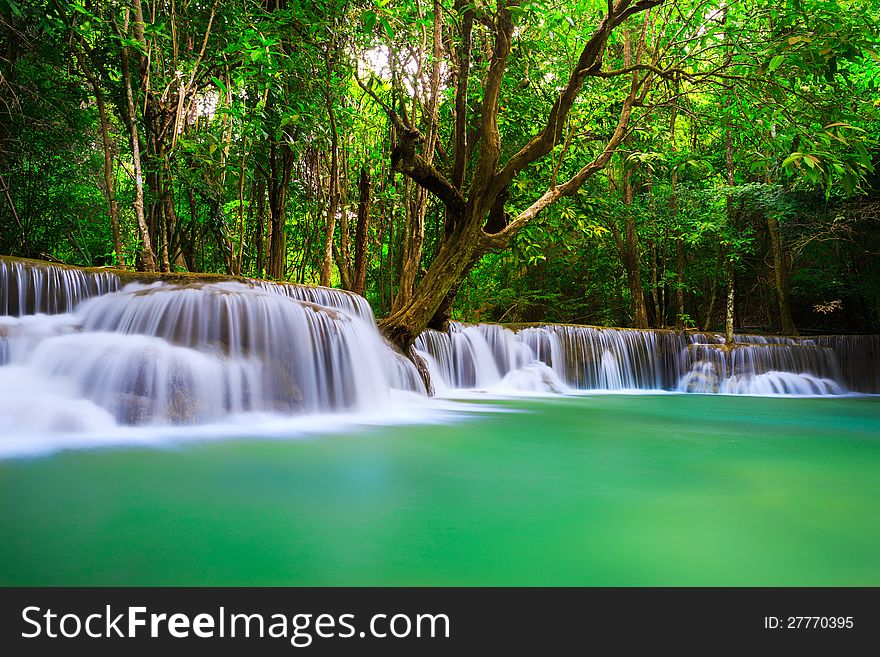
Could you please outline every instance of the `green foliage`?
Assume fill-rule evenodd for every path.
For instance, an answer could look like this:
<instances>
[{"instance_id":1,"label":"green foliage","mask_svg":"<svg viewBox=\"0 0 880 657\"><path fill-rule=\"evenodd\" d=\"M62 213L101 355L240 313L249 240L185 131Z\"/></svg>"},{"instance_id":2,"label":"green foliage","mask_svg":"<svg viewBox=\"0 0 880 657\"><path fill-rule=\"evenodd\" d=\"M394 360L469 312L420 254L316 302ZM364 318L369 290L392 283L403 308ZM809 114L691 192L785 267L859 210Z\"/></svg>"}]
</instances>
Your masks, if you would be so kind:
<instances>
[{"instance_id":1,"label":"green foliage","mask_svg":"<svg viewBox=\"0 0 880 657\"><path fill-rule=\"evenodd\" d=\"M432 66L433 2L375 0L302 2L150 3L142 41L124 11L132 2L6 2L0 40L0 251L82 264L109 264L114 257L96 88L105 101L123 254L129 267L142 264L123 61L129 61L144 176L146 216L159 254L170 267L266 276L272 208L282 213L287 278L315 284L324 261L334 140L340 169L339 208L332 233L334 283L353 266L359 171L366 169L372 182L366 294L379 315L389 313L398 290L411 219L420 202L418 186L390 166L400 133L388 110L407 117L424 136L432 123L427 107ZM716 326L726 283L722 261L734 261L744 321L774 328L776 305L768 219L778 222L795 315L809 325L816 304L843 299L842 327L880 330L876 232L873 218L880 129L880 2L848 0L757 0L741 3L678 1L632 17L609 37L601 62L607 76L587 75L554 149L521 171L509 187L505 207L510 219L600 156L615 130L632 77L624 73L628 38L632 57L666 73L653 76L633 112L626 140L578 192L549 206L521 231L506 252L485 254L461 287L454 312L459 319L627 324L633 321L632 263L625 258L628 229L635 235L636 265L653 325ZM516 29L501 83L498 123L501 166L541 130L583 46L608 8L604 0L516 2L510 9ZM451 176L457 65L465 16L474 18L467 95L468 173L476 166L486 77L492 58L498 3L443 1L436 169ZM444 238L446 213L436 198L426 195L423 249L417 279L428 270Z\"/></svg>"}]
</instances>

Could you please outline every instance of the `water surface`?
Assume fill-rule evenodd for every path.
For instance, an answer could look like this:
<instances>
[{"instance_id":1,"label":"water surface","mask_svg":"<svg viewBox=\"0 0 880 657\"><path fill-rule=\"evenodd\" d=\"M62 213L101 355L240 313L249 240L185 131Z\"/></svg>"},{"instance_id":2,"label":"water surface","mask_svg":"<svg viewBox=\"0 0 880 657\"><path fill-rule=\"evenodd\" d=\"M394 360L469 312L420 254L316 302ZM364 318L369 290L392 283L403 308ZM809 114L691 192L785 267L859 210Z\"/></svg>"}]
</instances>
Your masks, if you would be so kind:
<instances>
[{"instance_id":1,"label":"water surface","mask_svg":"<svg viewBox=\"0 0 880 657\"><path fill-rule=\"evenodd\" d=\"M671 395L611 395L491 402L509 412L484 412L476 401L473 415L452 424L384 427L290 440L247 438L151 448L76 450L43 457L0 460L0 585L880 585L880 398L769 398Z\"/></svg>"}]
</instances>

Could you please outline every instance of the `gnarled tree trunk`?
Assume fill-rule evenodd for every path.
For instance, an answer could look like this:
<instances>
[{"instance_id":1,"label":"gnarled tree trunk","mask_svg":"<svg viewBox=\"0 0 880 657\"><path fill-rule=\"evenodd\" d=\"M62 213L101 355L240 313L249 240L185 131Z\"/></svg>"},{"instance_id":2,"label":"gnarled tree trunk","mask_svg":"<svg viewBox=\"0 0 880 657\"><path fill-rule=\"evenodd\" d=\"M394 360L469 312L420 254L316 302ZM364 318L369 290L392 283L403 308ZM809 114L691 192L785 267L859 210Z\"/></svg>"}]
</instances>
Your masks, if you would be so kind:
<instances>
[{"instance_id":1,"label":"gnarled tree trunk","mask_svg":"<svg viewBox=\"0 0 880 657\"><path fill-rule=\"evenodd\" d=\"M493 22L494 46L483 86L483 99L480 116L478 149L470 185L464 190L465 176L455 167L451 182L417 151L426 138L409 121L406 114L383 105L394 123L399 140L394 150L393 167L437 197L446 207L446 236L433 263L415 290L410 301L379 324L383 332L407 353L418 334L431 324L442 325L450 304L450 297L479 258L487 251L506 248L515 235L544 209L561 198L575 194L587 179L605 167L626 135L633 106L644 98L645 83L656 74L653 70L601 72L601 58L610 32L630 16L661 4L663 0L619 0L609 6L610 11L601 21L585 45L567 82L549 112L544 127L502 165L500 161L501 143L498 122L500 88L510 49L514 26L508 4L500 3ZM528 207L514 216L505 214L504 205L510 184L527 166L550 153L556 144L561 144L569 112L587 77L611 77L616 75L632 75L628 92L622 106L617 126L601 152L566 181L558 184L553 180L545 192ZM463 145L457 139L453 151L458 155ZM368 86L363 86L381 104Z\"/></svg>"}]
</instances>

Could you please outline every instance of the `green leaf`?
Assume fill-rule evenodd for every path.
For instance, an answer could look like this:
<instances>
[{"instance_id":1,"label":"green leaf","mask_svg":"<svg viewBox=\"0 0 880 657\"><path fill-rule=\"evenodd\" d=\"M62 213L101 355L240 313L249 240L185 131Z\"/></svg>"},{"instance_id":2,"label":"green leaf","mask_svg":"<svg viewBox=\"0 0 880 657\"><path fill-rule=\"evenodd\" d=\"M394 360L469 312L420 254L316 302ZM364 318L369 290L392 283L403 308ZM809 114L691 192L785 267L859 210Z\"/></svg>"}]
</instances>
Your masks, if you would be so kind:
<instances>
[{"instance_id":1,"label":"green leaf","mask_svg":"<svg viewBox=\"0 0 880 657\"><path fill-rule=\"evenodd\" d=\"M394 39L394 31L391 26L388 20L384 16L380 16L379 19L383 27L386 34L389 39Z\"/></svg>"},{"instance_id":2,"label":"green leaf","mask_svg":"<svg viewBox=\"0 0 880 657\"><path fill-rule=\"evenodd\" d=\"M364 26L367 33L372 33L376 23L377 16L374 11L365 11L362 17L364 22Z\"/></svg>"},{"instance_id":3,"label":"green leaf","mask_svg":"<svg viewBox=\"0 0 880 657\"><path fill-rule=\"evenodd\" d=\"M796 152L791 154L783 161L781 167L786 168L797 160L802 158L802 153Z\"/></svg>"}]
</instances>

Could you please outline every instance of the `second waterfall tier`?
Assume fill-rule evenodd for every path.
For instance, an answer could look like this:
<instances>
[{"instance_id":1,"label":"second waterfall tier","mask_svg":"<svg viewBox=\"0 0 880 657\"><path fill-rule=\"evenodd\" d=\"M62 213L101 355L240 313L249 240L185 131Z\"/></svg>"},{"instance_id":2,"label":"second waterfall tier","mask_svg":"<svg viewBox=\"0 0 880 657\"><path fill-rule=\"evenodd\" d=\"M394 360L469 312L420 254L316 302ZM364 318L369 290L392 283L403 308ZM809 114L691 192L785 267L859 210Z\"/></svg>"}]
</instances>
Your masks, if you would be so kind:
<instances>
[{"instance_id":1,"label":"second waterfall tier","mask_svg":"<svg viewBox=\"0 0 880 657\"><path fill-rule=\"evenodd\" d=\"M506 326L494 324L465 325L452 322L448 333L428 330L418 338L415 347L428 364L436 390L450 389L528 390L554 392L564 389L587 390L660 390L706 393L825 395L880 392L880 336L825 336L813 339L736 335L734 344L726 345L721 335L686 331L617 329L570 325Z\"/></svg>"}]
</instances>

